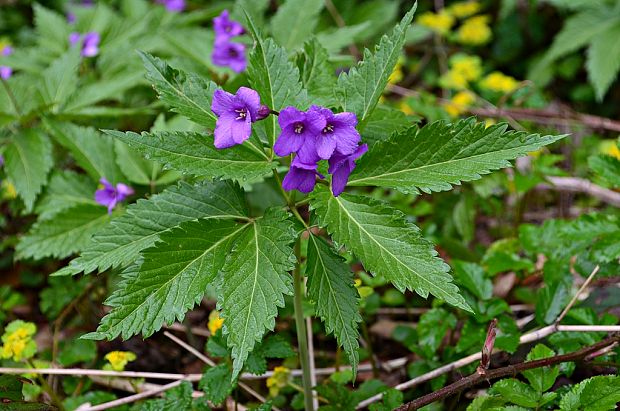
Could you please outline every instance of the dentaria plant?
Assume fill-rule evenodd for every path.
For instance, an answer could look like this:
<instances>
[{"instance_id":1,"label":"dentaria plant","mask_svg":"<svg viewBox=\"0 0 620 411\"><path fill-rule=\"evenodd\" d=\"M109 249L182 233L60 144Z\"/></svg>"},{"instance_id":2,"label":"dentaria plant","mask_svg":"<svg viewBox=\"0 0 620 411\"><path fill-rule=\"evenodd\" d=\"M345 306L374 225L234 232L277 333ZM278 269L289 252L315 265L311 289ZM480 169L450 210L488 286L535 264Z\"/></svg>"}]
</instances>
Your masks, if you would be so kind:
<instances>
[{"instance_id":1,"label":"dentaria plant","mask_svg":"<svg viewBox=\"0 0 620 411\"><path fill-rule=\"evenodd\" d=\"M313 304L315 313L343 349L355 373L358 357L359 296L345 255L358 260L369 273L383 276L402 292L413 291L424 297L431 295L460 309L472 311L453 282L448 267L419 229L390 203L371 198L369 186L397 190L406 193L426 193L448 190L462 182L474 180L494 170L511 166L509 161L563 138L510 131L505 123L486 127L472 118L456 122L439 121L420 126L404 114L377 106L399 57L415 11L411 9L389 35L384 35L374 50L364 50L362 62L339 75L327 59L328 53L315 38L309 38L298 53L291 55L271 38L264 38L248 15L242 26L223 17L218 20L215 58L231 47L230 38L246 31L254 40L247 57L246 83L220 84L173 67L153 55L141 53L148 79L165 105L202 127L200 131L138 133L108 130L104 132L125 143L149 158L187 175L186 180L131 205L95 234L86 251L55 275L86 274L114 269L124 270L122 282L106 303L111 309L95 332L84 336L91 339L125 339L138 334L148 337L165 325L179 320L202 299L208 286L216 289L225 339L233 359L227 378L236 380L253 349L275 325L278 312L289 301L293 306L307 410L312 408L308 363L307 335L302 302ZM249 209L245 199L248 192L259 193L270 186L280 194L280 202L271 201L261 210ZM111 209L131 190L126 186L114 187L104 180L99 200ZM228 63L235 72L243 65L229 55Z\"/></svg>"}]
</instances>

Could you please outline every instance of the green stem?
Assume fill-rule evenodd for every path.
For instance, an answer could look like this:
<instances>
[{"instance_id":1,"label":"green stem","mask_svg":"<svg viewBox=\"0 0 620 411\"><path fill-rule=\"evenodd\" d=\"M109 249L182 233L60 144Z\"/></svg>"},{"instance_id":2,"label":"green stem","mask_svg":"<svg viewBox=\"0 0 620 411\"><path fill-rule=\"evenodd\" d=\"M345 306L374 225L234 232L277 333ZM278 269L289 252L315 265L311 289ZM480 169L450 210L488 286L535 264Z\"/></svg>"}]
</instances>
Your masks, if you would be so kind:
<instances>
[{"instance_id":1,"label":"green stem","mask_svg":"<svg viewBox=\"0 0 620 411\"><path fill-rule=\"evenodd\" d=\"M304 293L304 286L303 279L300 272L300 241L298 240L295 246L295 253L297 257L297 264L293 272L294 290L294 311L299 350L300 361L302 370L302 382L304 394L305 411L313 411L313 397L310 372L307 333L303 314L302 301Z\"/></svg>"},{"instance_id":2,"label":"green stem","mask_svg":"<svg viewBox=\"0 0 620 411\"><path fill-rule=\"evenodd\" d=\"M46 380L41 374L37 374L36 378L37 378L43 389L49 396L52 402L60 411L64 411L65 409L60 398L57 395L53 389ZM38 368L37 367L32 360L27 360L28 364L34 369Z\"/></svg>"}]
</instances>

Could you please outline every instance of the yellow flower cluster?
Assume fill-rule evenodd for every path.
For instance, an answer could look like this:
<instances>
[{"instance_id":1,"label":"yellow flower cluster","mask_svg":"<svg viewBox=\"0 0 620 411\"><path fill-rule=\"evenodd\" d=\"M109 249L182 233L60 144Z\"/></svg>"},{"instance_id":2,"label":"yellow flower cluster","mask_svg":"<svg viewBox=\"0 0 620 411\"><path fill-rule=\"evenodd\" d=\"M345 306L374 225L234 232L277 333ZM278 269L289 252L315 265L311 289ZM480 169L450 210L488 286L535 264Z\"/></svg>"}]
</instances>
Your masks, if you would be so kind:
<instances>
[{"instance_id":1,"label":"yellow flower cluster","mask_svg":"<svg viewBox=\"0 0 620 411\"><path fill-rule=\"evenodd\" d=\"M466 112L468 108L476 101L475 95L468 91L460 91L453 96L450 101L443 104L445 111L452 117L456 117Z\"/></svg>"},{"instance_id":2,"label":"yellow flower cluster","mask_svg":"<svg viewBox=\"0 0 620 411\"><path fill-rule=\"evenodd\" d=\"M220 315L219 311L213 310L209 315L208 322L207 326L211 334L212 335L216 334L216 332L222 328L224 321L224 320Z\"/></svg>"},{"instance_id":3,"label":"yellow flower cluster","mask_svg":"<svg viewBox=\"0 0 620 411\"><path fill-rule=\"evenodd\" d=\"M7 359L11 358L15 361L19 361L33 357L36 352L37 348L35 341L32 340L32 336L36 333L36 327L34 323L29 322L25 322L21 320L14 320L6 328L2 338L3 345L0 349L0 358Z\"/></svg>"},{"instance_id":4,"label":"yellow flower cluster","mask_svg":"<svg viewBox=\"0 0 620 411\"><path fill-rule=\"evenodd\" d=\"M287 368L282 366L278 366L274 368L274 372L272 376L267 379L266 384L269 389L271 397L274 397L278 395L280 390L286 386L290 382L291 378L291 371Z\"/></svg>"},{"instance_id":5,"label":"yellow flower cluster","mask_svg":"<svg viewBox=\"0 0 620 411\"><path fill-rule=\"evenodd\" d=\"M428 12L421 14L417 20L420 25L426 27L434 32L442 35L446 35L451 29L455 22L455 18L449 13L444 9L438 13Z\"/></svg>"},{"instance_id":6,"label":"yellow flower cluster","mask_svg":"<svg viewBox=\"0 0 620 411\"><path fill-rule=\"evenodd\" d=\"M361 298L365 298L369 296L374 292L373 288L368 286L364 286L361 279L355 279L354 281L354 285L357 290L359 295Z\"/></svg>"},{"instance_id":7,"label":"yellow flower cluster","mask_svg":"<svg viewBox=\"0 0 620 411\"><path fill-rule=\"evenodd\" d=\"M620 159L620 148L618 144L615 140L605 140L600 143L601 152L610 156Z\"/></svg>"},{"instance_id":8,"label":"yellow flower cluster","mask_svg":"<svg viewBox=\"0 0 620 411\"><path fill-rule=\"evenodd\" d=\"M466 1L464 2L460 2L450 5L447 9L450 14L457 18L465 18L477 13L481 8L480 2L474 1Z\"/></svg>"},{"instance_id":9,"label":"yellow flower cluster","mask_svg":"<svg viewBox=\"0 0 620 411\"><path fill-rule=\"evenodd\" d=\"M136 355L132 352L118 351L112 351L104 357L109 363L104 366L104 369L110 369L116 371L123 371L128 363L137 359Z\"/></svg>"},{"instance_id":10,"label":"yellow flower cluster","mask_svg":"<svg viewBox=\"0 0 620 411\"><path fill-rule=\"evenodd\" d=\"M0 189L1 197L4 199L10 200L14 200L17 196L17 192L15 186L9 181L5 179L0 184Z\"/></svg>"},{"instance_id":11,"label":"yellow flower cluster","mask_svg":"<svg viewBox=\"0 0 620 411\"><path fill-rule=\"evenodd\" d=\"M478 80L482 73L482 66L481 59L476 56L470 56L463 54L455 54L450 60L450 70L443 75L440 80L442 87L451 89L460 90L467 88L469 84L469 82Z\"/></svg>"},{"instance_id":12,"label":"yellow flower cluster","mask_svg":"<svg viewBox=\"0 0 620 411\"><path fill-rule=\"evenodd\" d=\"M498 71L494 71L486 76L481 80L479 84L481 88L492 91L497 92L506 93L510 93L516 90L519 86L519 82L511 76L508 76Z\"/></svg>"},{"instance_id":13,"label":"yellow flower cluster","mask_svg":"<svg viewBox=\"0 0 620 411\"><path fill-rule=\"evenodd\" d=\"M489 23L490 18L487 14L468 18L459 28L456 34L456 39L459 43L467 45L478 46L488 43L492 36L492 32Z\"/></svg>"}]
</instances>

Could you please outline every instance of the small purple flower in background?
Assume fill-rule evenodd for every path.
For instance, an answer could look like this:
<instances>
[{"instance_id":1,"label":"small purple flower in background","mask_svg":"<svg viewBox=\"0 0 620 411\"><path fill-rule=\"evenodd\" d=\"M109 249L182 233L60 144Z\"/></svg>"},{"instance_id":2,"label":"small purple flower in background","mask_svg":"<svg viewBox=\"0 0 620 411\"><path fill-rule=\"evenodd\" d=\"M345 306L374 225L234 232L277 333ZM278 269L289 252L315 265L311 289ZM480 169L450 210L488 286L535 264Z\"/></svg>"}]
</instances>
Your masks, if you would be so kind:
<instances>
[{"instance_id":1,"label":"small purple flower in background","mask_svg":"<svg viewBox=\"0 0 620 411\"><path fill-rule=\"evenodd\" d=\"M318 173L317 169L318 167L317 163L309 164L301 162L299 157L296 157L292 162L289 171L283 180L282 185L285 190L290 191L294 189L304 193L310 193L314 188L316 184L316 175L320 178L324 178L324 176Z\"/></svg>"},{"instance_id":2,"label":"small purple flower in background","mask_svg":"<svg viewBox=\"0 0 620 411\"><path fill-rule=\"evenodd\" d=\"M12 68L7 66L1 66L0 64L0 78L5 80L11 77L12 73ZM0 51L0 55L4 56L8 56L12 54L14 49L10 46L6 45Z\"/></svg>"},{"instance_id":3,"label":"small purple flower in background","mask_svg":"<svg viewBox=\"0 0 620 411\"><path fill-rule=\"evenodd\" d=\"M214 132L214 146L219 149L228 148L241 143L249 138L251 133L251 123L259 119L258 115L261 108L259 95L256 91L245 87L240 87L235 95L219 89L214 92L211 109L218 118Z\"/></svg>"},{"instance_id":4,"label":"small purple flower in background","mask_svg":"<svg viewBox=\"0 0 620 411\"><path fill-rule=\"evenodd\" d=\"M134 190L130 187L122 183L119 183L114 186L107 180L104 178L100 178L100 183L103 187L95 192L95 201L103 206L107 206L109 215L111 214L116 205L127 197L133 194Z\"/></svg>"},{"instance_id":5,"label":"small purple flower in background","mask_svg":"<svg viewBox=\"0 0 620 411\"><path fill-rule=\"evenodd\" d=\"M229 19L229 14L228 10L224 10L219 16L213 19L215 35L216 35L216 42L224 39L229 40L230 38L244 34L245 31L242 25L238 22Z\"/></svg>"},{"instance_id":6,"label":"small purple flower in background","mask_svg":"<svg viewBox=\"0 0 620 411\"><path fill-rule=\"evenodd\" d=\"M336 152L329 160L329 167L328 171L332 176L332 192L337 198L344 190L348 181L349 176L356 166L355 161L357 159L367 152L368 148L367 144L361 144L351 155L343 155Z\"/></svg>"},{"instance_id":7,"label":"small purple flower in background","mask_svg":"<svg viewBox=\"0 0 620 411\"><path fill-rule=\"evenodd\" d=\"M76 21L76 16L75 14L71 12L67 12L66 17L67 22L70 24L74 24Z\"/></svg>"},{"instance_id":8,"label":"small purple flower in background","mask_svg":"<svg viewBox=\"0 0 620 411\"><path fill-rule=\"evenodd\" d=\"M300 150L304 144L311 146L315 138L323 129L326 125L325 118L315 111L302 112L294 107L287 107L280 112L278 118L278 122L282 130L274 146L274 152L280 156L285 156L296 152L306 164L314 162L312 156L312 147L308 150Z\"/></svg>"},{"instance_id":9,"label":"small purple flower in background","mask_svg":"<svg viewBox=\"0 0 620 411\"><path fill-rule=\"evenodd\" d=\"M74 46L80 42L81 39L82 43L81 54L84 57L92 57L96 56L99 52L100 35L96 32L88 32L83 36L76 32L72 32L69 36L69 41L71 46Z\"/></svg>"},{"instance_id":10,"label":"small purple flower in background","mask_svg":"<svg viewBox=\"0 0 620 411\"><path fill-rule=\"evenodd\" d=\"M212 54L212 62L216 65L225 67L229 67L234 71L239 73L244 71L247 65L247 61L245 55L245 44L237 43L226 41L221 41L220 43L216 42Z\"/></svg>"},{"instance_id":11,"label":"small purple flower in background","mask_svg":"<svg viewBox=\"0 0 620 411\"><path fill-rule=\"evenodd\" d=\"M157 0L157 3L164 5L166 9L170 12L180 12L184 11L186 7L185 0Z\"/></svg>"},{"instance_id":12,"label":"small purple flower in background","mask_svg":"<svg viewBox=\"0 0 620 411\"><path fill-rule=\"evenodd\" d=\"M0 153L0 169L4 164L4 158Z\"/></svg>"},{"instance_id":13,"label":"small purple flower in background","mask_svg":"<svg viewBox=\"0 0 620 411\"><path fill-rule=\"evenodd\" d=\"M356 149L361 137L355 127L357 124L357 116L353 113L347 112L335 114L330 110L326 108L318 106L312 106L309 110L320 114L325 118L326 125L316 138L316 151L319 157L323 159L328 159L337 151L343 155L352 154Z\"/></svg>"}]
</instances>

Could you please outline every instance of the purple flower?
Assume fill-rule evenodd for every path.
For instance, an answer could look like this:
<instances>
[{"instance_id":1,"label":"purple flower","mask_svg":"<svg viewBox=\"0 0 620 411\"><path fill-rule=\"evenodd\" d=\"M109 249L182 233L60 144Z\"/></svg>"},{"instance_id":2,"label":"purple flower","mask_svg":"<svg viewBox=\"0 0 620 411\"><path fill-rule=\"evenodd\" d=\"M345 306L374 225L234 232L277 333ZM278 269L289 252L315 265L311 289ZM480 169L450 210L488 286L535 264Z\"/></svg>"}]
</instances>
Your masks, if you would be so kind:
<instances>
[{"instance_id":1,"label":"purple flower","mask_svg":"<svg viewBox=\"0 0 620 411\"><path fill-rule=\"evenodd\" d=\"M282 185L283 188L288 191L295 189L303 193L310 193L314 188L316 184L316 175L320 178L325 178L317 172L318 163L309 164L303 163L300 159L300 157L295 157L291 164L290 170L289 171L283 180Z\"/></svg>"},{"instance_id":2,"label":"purple flower","mask_svg":"<svg viewBox=\"0 0 620 411\"><path fill-rule=\"evenodd\" d=\"M0 65L0 79L4 79L5 80L11 77L12 73L12 68L7 66L4 66ZM12 47L7 45L8 46L4 46L0 52L0 55L4 56L8 56L12 54L13 53L13 49Z\"/></svg>"},{"instance_id":3,"label":"purple flower","mask_svg":"<svg viewBox=\"0 0 620 411\"><path fill-rule=\"evenodd\" d=\"M89 32L82 36L77 32L72 32L69 36L69 41L71 46L74 46L81 41L82 41L81 55L84 57L92 57L96 56L99 52L100 35L96 32Z\"/></svg>"},{"instance_id":4,"label":"purple flower","mask_svg":"<svg viewBox=\"0 0 620 411\"><path fill-rule=\"evenodd\" d=\"M243 72L247 65L245 54L245 50L246 46L243 44L231 42L226 39L215 42L212 54L212 62L216 65L225 67L229 67L234 71L238 73Z\"/></svg>"},{"instance_id":5,"label":"purple flower","mask_svg":"<svg viewBox=\"0 0 620 411\"><path fill-rule=\"evenodd\" d=\"M332 191L335 196L339 196L344 190L348 181L348 179L351 173L356 167L355 160L362 156L362 155L369 150L367 144L362 144L351 154L347 155L343 155L337 152L329 159L329 167L328 171L332 176Z\"/></svg>"},{"instance_id":6,"label":"purple flower","mask_svg":"<svg viewBox=\"0 0 620 411\"><path fill-rule=\"evenodd\" d=\"M102 177L99 182L104 186L95 192L95 201L103 206L107 206L110 215L117 203L123 201L128 196L133 194L134 190L130 187L122 183L118 183L115 188L109 181Z\"/></svg>"},{"instance_id":7,"label":"purple flower","mask_svg":"<svg viewBox=\"0 0 620 411\"><path fill-rule=\"evenodd\" d=\"M330 110L326 108L318 106L311 106L308 112L316 112L324 117L326 124L322 131L319 133L315 140L315 144L317 155L323 159L329 159L336 151L342 155L348 155L353 153L356 149L361 139L360 135L355 128L357 124L357 119L355 113L346 112L335 114Z\"/></svg>"},{"instance_id":8,"label":"purple flower","mask_svg":"<svg viewBox=\"0 0 620 411\"><path fill-rule=\"evenodd\" d=\"M157 0L157 3L164 5L166 9L170 12L180 12L184 11L186 6L185 1L186 0Z\"/></svg>"},{"instance_id":9,"label":"purple flower","mask_svg":"<svg viewBox=\"0 0 620 411\"><path fill-rule=\"evenodd\" d=\"M67 12L66 17L67 22L70 24L74 24L76 21L76 16L75 14L71 12Z\"/></svg>"},{"instance_id":10,"label":"purple flower","mask_svg":"<svg viewBox=\"0 0 620 411\"><path fill-rule=\"evenodd\" d=\"M216 35L216 42L223 40L228 40L233 37L243 34L245 31L242 25L238 22L229 19L229 14L228 10L224 10L219 16L213 19L215 35Z\"/></svg>"},{"instance_id":11,"label":"purple flower","mask_svg":"<svg viewBox=\"0 0 620 411\"><path fill-rule=\"evenodd\" d=\"M280 156L285 156L295 152L302 157L302 161L309 164L315 162L313 156L312 150L316 136L323 130L326 125L324 117L315 111L302 112L294 107L287 107L280 112L278 117L278 121L282 131L274 146L275 153ZM305 145L304 150L299 151Z\"/></svg>"},{"instance_id":12,"label":"purple flower","mask_svg":"<svg viewBox=\"0 0 620 411\"><path fill-rule=\"evenodd\" d=\"M4 164L4 158L0 153L0 166L1 168Z\"/></svg>"},{"instance_id":13,"label":"purple flower","mask_svg":"<svg viewBox=\"0 0 620 411\"><path fill-rule=\"evenodd\" d=\"M235 95L229 93L219 89L214 92L211 108L214 114L218 117L214 134L214 144L216 148L221 149L230 147L241 143L249 138L251 133L251 123L259 119L258 115L261 108L259 95L256 91L245 87L240 87Z\"/></svg>"}]
</instances>

